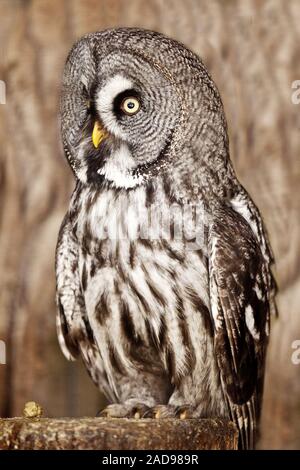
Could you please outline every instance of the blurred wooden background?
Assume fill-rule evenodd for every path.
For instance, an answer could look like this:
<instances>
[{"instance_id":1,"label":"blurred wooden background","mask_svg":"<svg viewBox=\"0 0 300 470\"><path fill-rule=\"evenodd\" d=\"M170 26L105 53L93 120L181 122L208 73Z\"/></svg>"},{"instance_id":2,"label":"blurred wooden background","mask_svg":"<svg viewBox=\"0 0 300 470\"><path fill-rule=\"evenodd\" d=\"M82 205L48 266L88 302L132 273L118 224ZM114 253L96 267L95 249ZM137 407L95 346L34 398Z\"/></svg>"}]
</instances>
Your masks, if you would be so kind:
<instances>
[{"instance_id":1,"label":"blurred wooden background","mask_svg":"<svg viewBox=\"0 0 300 470\"><path fill-rule=\"evenodd\" d=\"M291 104L292 82L300 78L300 4L298 0L226 0L0 0L0 79L7 83L7 103L0 106L0 276L0 338L7 343L7 365L0 365L0 416L20 415L25 401L33 399L43 404L49 416L94 415L101 406L101 398L80 365L67 363L58 347L55 330L54 278L54 252L58 229L66 209L74 182L69 169L62 156L58 125L58 103L63 64L69 49L74 41L87 32L115 26L139 26L163 32L185 43L203 58L221 91L229 123L232 158L240 178L259 206L265 218L277 260L277 277L280 288L279 303L280 319L274 323L269 354L263 420L262 448L300 448L300 366L291 364L292 341L300 338L300 272L299 268L300 254L299 194L300 174L299 150L300 130L300 105Z\"/></svg>"}]
</instances>

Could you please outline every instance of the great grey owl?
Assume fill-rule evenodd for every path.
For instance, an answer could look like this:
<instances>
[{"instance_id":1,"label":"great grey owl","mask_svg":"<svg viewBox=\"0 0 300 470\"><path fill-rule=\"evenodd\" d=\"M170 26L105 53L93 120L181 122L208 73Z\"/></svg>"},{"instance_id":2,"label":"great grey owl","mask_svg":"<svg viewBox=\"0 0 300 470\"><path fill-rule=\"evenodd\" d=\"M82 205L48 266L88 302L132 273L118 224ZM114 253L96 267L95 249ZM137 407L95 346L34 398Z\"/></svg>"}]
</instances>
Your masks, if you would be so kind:
<instances>
[{"instance_id":1,"label":"great grey owl","mask_svg":"<svg viewBox=\"0 0 300 470\"><path fill-rule=\"evenodd\" d=\"M74 45L67 59L64 72L61 106L62 139L65 153L76 177L76 186L59 234L56 257L57 295L58 311L57 322L60 345L67 358L72 360L81 355L92 379L111 402L101 414L113 417L152 417L156 418L223 417L233 419L239 430L241 448L253 448L256 438L262 398L265 356L269 333L270 313L274 308L275 285L271 271L273 259L258 209L237 179L230 160L226 122L219 92L201 60L181 44L160 34L146 30L122 28L87 34Z\"/></svg>"}]
</instances>

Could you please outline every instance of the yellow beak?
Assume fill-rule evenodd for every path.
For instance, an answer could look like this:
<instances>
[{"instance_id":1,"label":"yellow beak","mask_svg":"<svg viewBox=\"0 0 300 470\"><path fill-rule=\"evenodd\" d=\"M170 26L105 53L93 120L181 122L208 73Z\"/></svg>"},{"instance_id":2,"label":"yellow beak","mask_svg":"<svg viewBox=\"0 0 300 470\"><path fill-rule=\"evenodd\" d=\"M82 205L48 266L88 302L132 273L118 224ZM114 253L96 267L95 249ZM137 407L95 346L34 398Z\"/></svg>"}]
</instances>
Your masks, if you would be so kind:
<instances>
[{"instance_id":1,"label":"yellow beak","mask_svg":"<svg viewBox=\"0 0 300 470\"><path fill-rule=\"evenodd\" d=\"M92 134L92 141L95 148L98 148L100 144L108 135L107 131L102 127L99 121L95 121L95 122Z\"/></svg>"}]
</instances>

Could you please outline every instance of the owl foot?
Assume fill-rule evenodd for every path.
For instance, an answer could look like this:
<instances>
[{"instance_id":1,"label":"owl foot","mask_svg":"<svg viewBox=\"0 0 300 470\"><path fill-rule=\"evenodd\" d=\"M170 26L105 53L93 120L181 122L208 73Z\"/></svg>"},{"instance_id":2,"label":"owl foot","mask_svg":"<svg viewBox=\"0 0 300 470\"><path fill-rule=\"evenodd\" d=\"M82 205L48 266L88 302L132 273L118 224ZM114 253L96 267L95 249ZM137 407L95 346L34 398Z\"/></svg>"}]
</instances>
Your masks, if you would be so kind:
<instances>
[{"instance_id":1,"label":"owl foot","mask_svg":"<svg viewBox=\"0 0 300 470\"><path fill-rule=\"evenodd\" d=\"M195 418L197 417L196 412L196 407L189 405L180 405L182 406L177 406L175 409L175 414L176 418L183 419L190 419Z\"/></svg>"},{"instance_id":2,"label":"owl foot","mask_svg":"<svg viewBox=\"0 0 300 470\"><path fill-rule=\"evenodd\" d=\"M138 419L142 418L149 408L145 405L141 403L142 404L119 404L115 403L107 406L101 411L97 415L98 417L117 418L133 418Z\"/></svg>"},{"instance_id":3,"label":"owl foot","mask_svg":"<svg viewBox=\"0 0 300 470\"><path fill-rule=\"evenodd\" d=\"M143 418L163 419L170 418L174 418L175 416L175 407L171 405L156 405L156 406L149 408L143 416Z\"/></svg>"}]
</instances>

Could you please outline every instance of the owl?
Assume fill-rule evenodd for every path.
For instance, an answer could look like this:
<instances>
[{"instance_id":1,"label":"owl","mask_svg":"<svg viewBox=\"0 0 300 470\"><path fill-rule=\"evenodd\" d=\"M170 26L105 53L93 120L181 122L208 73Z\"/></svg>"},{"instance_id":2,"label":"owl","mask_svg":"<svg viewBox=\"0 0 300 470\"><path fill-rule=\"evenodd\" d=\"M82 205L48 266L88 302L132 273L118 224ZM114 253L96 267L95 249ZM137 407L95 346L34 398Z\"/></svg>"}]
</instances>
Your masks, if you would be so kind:
<instances>
[{"instance_id":1,"label":"owl","mask_svg":"<svg viewBox=\"0 0 300 470\"><path fill-rule=\"evenodd\" d=\"M240 448L253 448L257 439L263 389L265 359L270 327L270 315L275 309L275 284L271 270L273 258L259 211L236 176L230 159L226 119L218 90L202 61L192 52L178 42L158 33L141 29L121 28L87 34L74 45L67 59L64 71L61 104L61 127L64 152L76 178L76 185L58 237L56 261L58 339L63 352L70 361L81 356L92 379L111 403L100 414L107 417L170 418L180 419L218 417L232 420L238 428Z\"/></svg>"}]
</instances>

